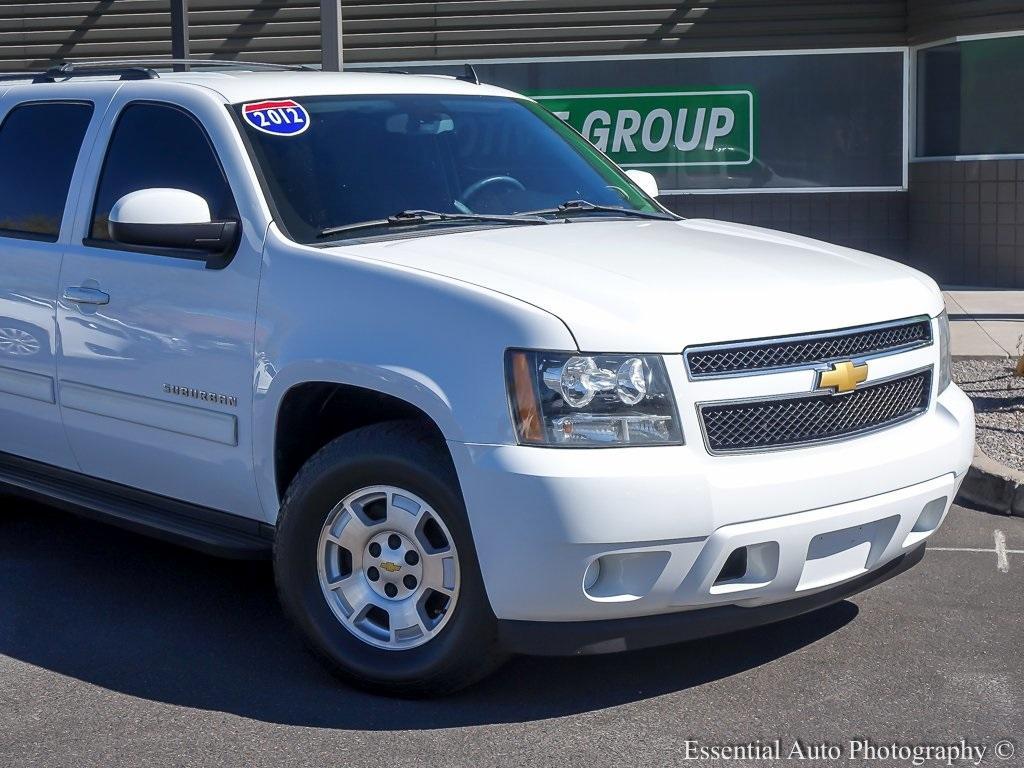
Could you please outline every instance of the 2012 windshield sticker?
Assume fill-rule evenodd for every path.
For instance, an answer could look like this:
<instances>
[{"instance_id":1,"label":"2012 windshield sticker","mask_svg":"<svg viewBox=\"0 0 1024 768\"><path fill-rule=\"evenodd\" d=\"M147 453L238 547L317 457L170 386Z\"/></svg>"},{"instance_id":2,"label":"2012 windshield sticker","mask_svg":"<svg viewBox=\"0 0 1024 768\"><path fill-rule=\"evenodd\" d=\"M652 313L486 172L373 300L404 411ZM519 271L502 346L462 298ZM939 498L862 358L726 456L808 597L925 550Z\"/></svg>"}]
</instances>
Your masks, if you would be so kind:
<instances>
[{"instance_id":1,"label":"2012 windshield sticker","mask_svg":"<svg viewBox=\"0 0 1024 768\"><path fill-rule=\"evenodd\" d=\"M246 122L255 129L265 133L277 136L296 136L306 131L309 126L309 115L305 108L293 100L275 100L247 104L243 105L242 114Z\"/></svg>"}]
</instances>

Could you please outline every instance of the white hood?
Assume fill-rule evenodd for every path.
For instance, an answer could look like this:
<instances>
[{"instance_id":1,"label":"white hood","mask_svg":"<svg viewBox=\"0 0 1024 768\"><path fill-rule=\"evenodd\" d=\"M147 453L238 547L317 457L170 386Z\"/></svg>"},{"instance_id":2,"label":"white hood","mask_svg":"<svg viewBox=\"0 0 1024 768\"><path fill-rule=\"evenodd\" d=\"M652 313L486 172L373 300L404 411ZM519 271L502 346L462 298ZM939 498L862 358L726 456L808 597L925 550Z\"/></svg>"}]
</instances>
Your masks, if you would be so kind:
<instances>
[{"instance_id":1,"label":"white hood","mask_svg":"<svg viewBox=\"0 0 1024 768\"><path fill-rule=\"evenodd\" d=\"M543 226L504 227L344 247L338 250L442 275L502 293L542 308L560 318L576 338L580 350L595 352L678 352L688 345L827 330L924 314L934 316L943 309L941 294L933 280L906 266L857 251L775 231L712 220L658 221L579 221Z\"/></svg>"}]
</instances>

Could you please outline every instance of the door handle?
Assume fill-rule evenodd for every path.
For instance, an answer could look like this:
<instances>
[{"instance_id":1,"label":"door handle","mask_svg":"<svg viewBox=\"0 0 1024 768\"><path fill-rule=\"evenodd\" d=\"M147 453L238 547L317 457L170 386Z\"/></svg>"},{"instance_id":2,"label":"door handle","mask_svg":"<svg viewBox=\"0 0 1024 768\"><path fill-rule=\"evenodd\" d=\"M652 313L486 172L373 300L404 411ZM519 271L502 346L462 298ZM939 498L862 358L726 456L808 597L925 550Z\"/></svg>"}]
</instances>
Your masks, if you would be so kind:
<instances>
[{"instance_id":1,"label":"door handle","mask_svg":"<svg viewBox=\"0 0 1024 768\"><path fill-rule=\"evenodd\" d=\"M105 305L109 303L110 299L109 295L97 289L84 287L69 287L64 290L62 297L64 301L81 305Z\"/></svg>"}]
</instances>

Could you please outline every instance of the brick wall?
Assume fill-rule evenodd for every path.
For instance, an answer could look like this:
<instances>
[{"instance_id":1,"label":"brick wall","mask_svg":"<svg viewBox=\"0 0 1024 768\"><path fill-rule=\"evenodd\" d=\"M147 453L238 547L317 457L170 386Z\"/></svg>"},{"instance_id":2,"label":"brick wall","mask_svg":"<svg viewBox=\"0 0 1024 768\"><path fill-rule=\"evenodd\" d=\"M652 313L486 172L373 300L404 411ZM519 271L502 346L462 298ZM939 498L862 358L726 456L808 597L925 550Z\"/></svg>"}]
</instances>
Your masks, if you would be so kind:
<instances>
[{"instance_id":1,"label":"brick wall","mask_svg":"<svg viewBox=\"0 0 1024 768\"><path fill-rule=\"evenodd\" d=\"M935 278L940 284L1003 288L1024 288L1024 160L933 162L912 163L910 167L909 192L700 195L663 196L662 202L675 212L688 217L716 218L796 233L874 253L912 265Z\"/></svg>"},{"instance_id":2,"label":"brick wall","mask_svg":"<svg viewBox=\"0 0 1024 768\"><path fill-rule=\"evenodd\" d=\"M992 160L988 161L948 161L915 163L910 165L909 262L921 266L943 284L1009 288L1024 288L1024 160Z\"/></svg>"}]
</instances>

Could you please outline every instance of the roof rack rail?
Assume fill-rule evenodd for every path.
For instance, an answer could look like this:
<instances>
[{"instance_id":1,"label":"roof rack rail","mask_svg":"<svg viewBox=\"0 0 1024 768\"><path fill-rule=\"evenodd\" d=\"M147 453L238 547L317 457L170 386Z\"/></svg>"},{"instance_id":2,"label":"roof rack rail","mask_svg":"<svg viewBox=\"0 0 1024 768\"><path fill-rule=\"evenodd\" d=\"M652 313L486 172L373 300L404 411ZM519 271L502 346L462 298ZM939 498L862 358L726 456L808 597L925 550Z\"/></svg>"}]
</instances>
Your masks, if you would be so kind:
<instances>
[{"instance_id":1,"label":"roof rack rail","mask_svg":"<svg viewBox=\"0 0 1024 768\"><path fill-rule=\"evenodd\" d=\"M77 66L93 64L107 66L143 66L153 68L181 67L190 68L234 68L248 70L256 69L308 71L314 69L307 65L299 65L241 60L206 59L192 58L155 58L150 58L97 60L75 64Z\"/></svg>"},{"instance_id":2,"label":"roof rack rail","mask_svg":"<svg viewBox=\"0 0 1024 768\"><path fill-rule=\"evenodd\" d=\"M78 77L118 76L120 80L134 80L157 79L160 75L156 68L170 68L187 71L193 68L235 68L249 70L260 69L309 71L307 66L231 60L154 58L150 59L118 59L60 63L43 71L11 73L0 73L0 81L29 81L33 83L52 83Z\"/></svg>"},{"instance_id":3,"label":"roof rack rail","mask_svg":"<svg viewBox=\"0 0 1024 768\"><path fill-rule=\"evenodd\" d=\"M122 80L140 80L157 78L158 74L154 70L139 66L112 66L104 65L90 66L65 63L50 68L41 72L33 72L0 74L0 81L14 81L23 80L35 83L53 83L75 77L90 76L118 76Z\"/></svg>"}]
</instances>

